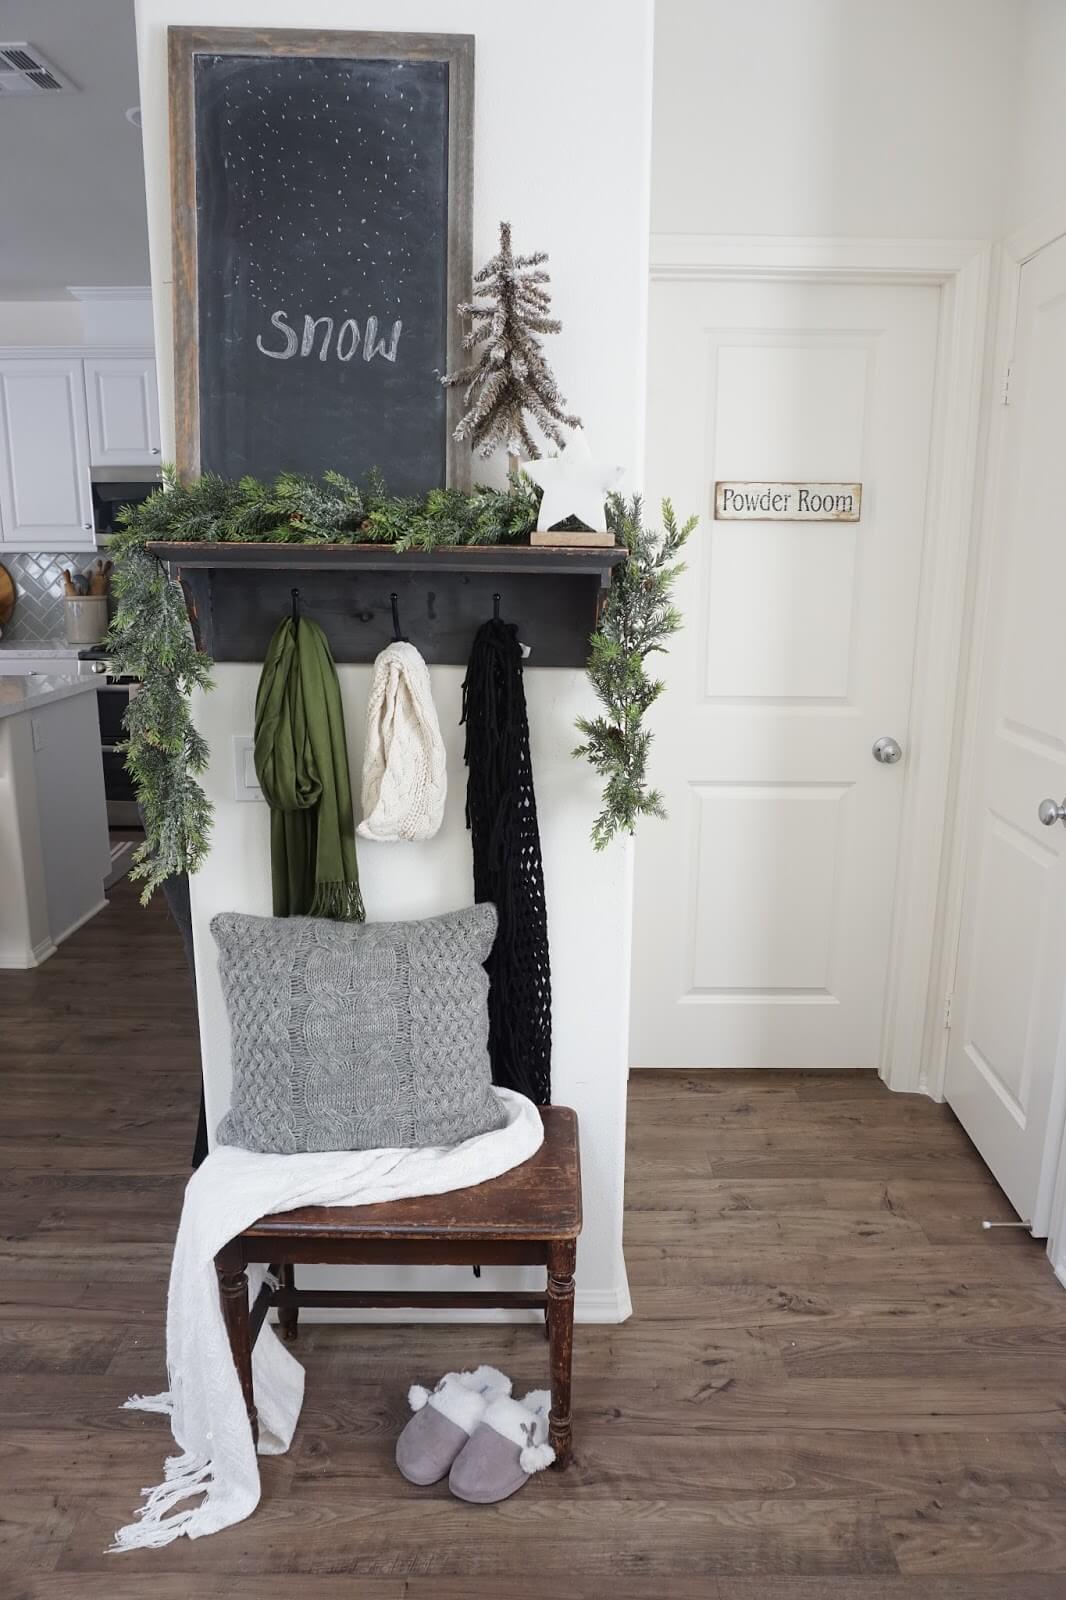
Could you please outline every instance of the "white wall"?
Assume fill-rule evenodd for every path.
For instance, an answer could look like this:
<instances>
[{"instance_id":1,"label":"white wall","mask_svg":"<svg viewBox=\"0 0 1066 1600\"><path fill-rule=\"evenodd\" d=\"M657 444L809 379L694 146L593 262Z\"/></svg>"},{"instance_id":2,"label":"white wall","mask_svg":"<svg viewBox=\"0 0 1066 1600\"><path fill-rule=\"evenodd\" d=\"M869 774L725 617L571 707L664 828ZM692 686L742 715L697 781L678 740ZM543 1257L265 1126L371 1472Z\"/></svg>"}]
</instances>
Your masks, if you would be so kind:
<instances>
[{"instance_id":1,"label":"white wall","mask_svg":"<svg viewBox=\"0 0 1066 1600\"><path fill-rule=\"evenodd\" d=\"M1066 4L1061 0L1022 0L1017 137L1009 176L1005 220L1007 230L1037 223L1049 215L1066 216Z\"/></svg>"},{"instance_id":2,"label":"white wall","mask_svg":"<svg viewBox=\"0 0 1066 1600\"><path fill-rule=\"evenodd\" d=\"M85 290L86 299L0 301L0 345L51 346L120 346L151 347L154 336L152 308L145 291L132 290L126 295L113 289Z\"/></svg>"},{"instance_id":3,"label":"white wall","mask_svg":"<svg viewBox=\"0 0 1066 1600\"><path fill-rule=\"evenodd\" d=\"M651 0L602 0L575 8L565 0L542 0L534 22L491 0L311 0L226 0L212 9L212 23L248 25L446 30L476 34L474 259L493 251L499 219L511 219L519 247L549 250L556 308L566 327L552 348L560 383L598 448L631 465L635 483L641 471L650 123ZM611 1322L627 1314L629 1305L621 1244L631 891L628 846L596 856L587 838L598 797L592 774L571 758L574 716L592 703L582 672L535 669L535 638L527 681L554 967L555 1099L576 1106L581 1117L586 1221L578 1268L578 1316ZM231 666L218 669L216 689L197 709L213 753L207 788L218 809L212 856L193 884L204 1057L211 1120L217 1119L228 1093L230 1048L207 921L218 908L264 911L270 903L265 809L232 801L230 735L251 732L256 668ZM451 792L445 826L427 846L359 846L364 892L373 918L416 916L468 904L472 897L469 844L461 816L465 778L458 727L460 667L433 669L433 686L448 747ZM204 7L189 0L137 0L149 230L166 454L173 440L165 24L204 22ZM353 768L359 769L368 668L340 668Z\"/></svg>"},{"instance_id":4,"label":"white wall","mask_svg":"<svg viewBox=\"0 0 1066 1600\"><path fill-rule=\"evenodd\" d=\"M55 346L81 344L85 338L80 306L72 300L32 301L25 300L7 301L0 300L0 345Z\"/></svg>"},{"instance_id":5,"label":"white wall","mask_svg":"<svg viewBox=\"0 0 1066 1600\"><path fill-rule=\"evenodd\" d=\"M97 346L134 345L151 347L154 342L154 319L150 288L124 287L94 287L72 287L70 291L76 298L81 318L84 339L87 344Z\"/></svg>"},{"instance_id":6,"label":"white wall","mask_svg":"<svg viewBox=\"0 0 1066 1600\"><path fill-rule=\"evenodd\" d=\"M1000 233L1013 127L1019 0L741 0L660 0L657 5L652 208L652 231L681 233L917 237L992 237ZM1041 0L1044 11L1064 13L1060 0Z\"/></svg>"}]
</instances>

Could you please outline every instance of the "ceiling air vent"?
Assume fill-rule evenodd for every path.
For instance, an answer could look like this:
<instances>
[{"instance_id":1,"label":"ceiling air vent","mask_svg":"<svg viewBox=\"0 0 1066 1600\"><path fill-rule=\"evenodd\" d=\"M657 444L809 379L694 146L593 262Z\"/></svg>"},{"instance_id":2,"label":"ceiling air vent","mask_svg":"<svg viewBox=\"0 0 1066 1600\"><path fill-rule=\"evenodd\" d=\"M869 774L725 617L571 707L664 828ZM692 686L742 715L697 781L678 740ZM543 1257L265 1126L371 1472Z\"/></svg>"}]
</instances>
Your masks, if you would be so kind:
<instances>
[{"instance_id":1,"label":"ceiling air vent","mask_svg":"<svg viewBox=\"0 0 1066 1600\"><path fill-rule=\"evenodd\" d=\"M0 98L14 94L22 95L70 91L75 89L75 85L54 67L33 44L22 42L0 43Z\"/></svg>"}]
</instances>

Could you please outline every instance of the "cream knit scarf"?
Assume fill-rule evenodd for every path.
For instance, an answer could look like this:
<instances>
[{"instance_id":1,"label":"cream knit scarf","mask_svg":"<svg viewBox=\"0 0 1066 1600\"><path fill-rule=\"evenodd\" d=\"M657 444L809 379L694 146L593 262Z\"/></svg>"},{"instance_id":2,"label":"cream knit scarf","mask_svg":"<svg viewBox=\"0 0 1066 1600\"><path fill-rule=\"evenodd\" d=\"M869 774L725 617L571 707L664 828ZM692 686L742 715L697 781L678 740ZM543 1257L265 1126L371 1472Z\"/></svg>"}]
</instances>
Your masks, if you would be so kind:
<instances>
[{"instance_id":1,"label":"cream knit scarf","mask_svg":"<svg viewBox=\"0 0 1066 1600\"><path fill-rule=\"evenodd\" d=\"M432 697L428 667L416 648L406 641L396 641L379 654L375 662L369 697L362 781L363 819L356 830L362 836L379 841L428 840L438 832L443 818L447 784L445 750Z\"/></svg>"}]
</instances>

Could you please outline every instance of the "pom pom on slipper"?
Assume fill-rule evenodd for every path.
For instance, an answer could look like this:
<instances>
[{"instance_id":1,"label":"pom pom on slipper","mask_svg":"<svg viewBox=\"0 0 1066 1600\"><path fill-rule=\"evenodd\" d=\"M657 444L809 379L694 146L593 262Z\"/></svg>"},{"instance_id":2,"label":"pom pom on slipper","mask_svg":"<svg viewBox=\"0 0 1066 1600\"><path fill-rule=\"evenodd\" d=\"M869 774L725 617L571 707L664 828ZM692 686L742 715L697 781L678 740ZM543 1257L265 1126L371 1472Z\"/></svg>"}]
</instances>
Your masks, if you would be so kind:
<instances>
[{"instance_id":1,"label":"pom pom on slipper","mask_svg":"<svg viewBox=\"0 0 1066 1600\"><path fill-rule=\"evenodd\" d=\"M396 1462L401 1474L412 1483L422 1486L434 1483L446 1476L453 1462L481 1421L487 1408L497 1400L509 1396L512 1383L501 1371L483 1364L472 1371L445 1373L432 1391L419 1384L413 1384L408 1391L408 1402L414 1414L400 1435L396 1447Z\"/></svg>"},{"instance_id":2,"label":"pom pom on slipper","mask_svg":"<svg viewBox=\"0 0 1066 1600\"><path fill-rule=\"evenodd\" d=\"M555 1458L554 1448L547 1442L550 1395L547 1390L533 1390L520 1400L503 1396L488 1406L479 1425L454 1460L449 1477L449 1487L455 1496L473 1504L490 1504L508 1498L526 1483L531 1475L551 1465Z\"/></svg>"},{"instance_id":3,"label":"pom pom on slipper","mask_svg":"<svg viewBox=\"0 0 1066 1600\"><path fill-rule=\"evenodd\" d=\"M539 1471L543 1470L552 1464L555 1458L555 1452L551 1445L544 1443L527 1445L520 1453L519 1460L522 1471L528 1475L532 1475Z\"/></svg>"}]
</instances>

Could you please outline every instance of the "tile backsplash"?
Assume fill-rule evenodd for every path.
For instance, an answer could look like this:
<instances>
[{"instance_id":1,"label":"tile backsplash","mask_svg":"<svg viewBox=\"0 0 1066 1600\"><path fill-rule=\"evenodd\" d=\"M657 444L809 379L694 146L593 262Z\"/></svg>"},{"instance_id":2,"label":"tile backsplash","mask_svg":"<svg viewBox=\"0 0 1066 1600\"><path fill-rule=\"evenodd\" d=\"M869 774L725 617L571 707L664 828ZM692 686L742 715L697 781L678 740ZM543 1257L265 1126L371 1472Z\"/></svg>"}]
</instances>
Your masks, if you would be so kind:
<instances>
[{"instance_id":1,"label":"tile backsplash","mask_svg":"<svg viewBox=\"0 0 1066 1600\"><path fill-rule=\"evenodd\" d=\"M2 631L6 642L39 643L64 639L63 568L81 572L92 562L89 555L83 550L77 554L45 553L8 553L1 556L15 584L17 597L12 618Z\"/></svg>"}]
</instances>

